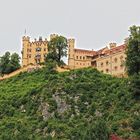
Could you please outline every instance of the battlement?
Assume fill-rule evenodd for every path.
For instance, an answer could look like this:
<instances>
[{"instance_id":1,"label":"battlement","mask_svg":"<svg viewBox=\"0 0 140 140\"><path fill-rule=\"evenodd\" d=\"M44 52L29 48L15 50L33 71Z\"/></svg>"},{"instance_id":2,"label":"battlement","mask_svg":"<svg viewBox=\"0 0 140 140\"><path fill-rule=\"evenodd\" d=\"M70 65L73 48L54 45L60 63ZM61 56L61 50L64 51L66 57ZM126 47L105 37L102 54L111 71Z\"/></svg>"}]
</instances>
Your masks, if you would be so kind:
<instances>
[{"instance_id":1,"label":"battlement","mask_svg":"<svg viewBox=\"0 0 140 140\"><path fill-rule=\"evenodd\" d=\"M28 36L23 36L22 39L24 41L29 41L30 43L30 37Z\"/></svg>"},{"instance_id":2,"label":"battlement","mask_svg":"<svg viewBox=\"0 0 140 140\"><path fill-rule=\"evenodd\" d=\"M69 44L70 43L75 43L75 39L71 38L67 40Z\"/></svg>"},{"instance_id":3,"label":"battlement","mask_svg":"<svg viewBox=\"0 0 140 140\"><path fill-rule=\"evenodd\" d=\"M116 47L118 45L115 43L109 43L109 47L110 49Z\"/></svg>"}]
</instances>

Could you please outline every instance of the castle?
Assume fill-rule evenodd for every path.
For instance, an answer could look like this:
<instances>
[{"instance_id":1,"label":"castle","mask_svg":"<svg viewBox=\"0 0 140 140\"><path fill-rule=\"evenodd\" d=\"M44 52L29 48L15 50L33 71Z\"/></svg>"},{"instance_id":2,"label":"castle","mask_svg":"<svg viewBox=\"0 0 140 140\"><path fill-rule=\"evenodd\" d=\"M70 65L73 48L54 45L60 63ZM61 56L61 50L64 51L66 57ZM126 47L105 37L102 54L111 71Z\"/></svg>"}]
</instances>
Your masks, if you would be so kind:
<instances>
[{"instance_id":1,"label":"castle","mask_svg":"<svg viewBox=\"0 0 140 140\"><path fill-rule=\"evenodd\" d=\"M125 52L126 48L126 45L124 44L119 46L118 47L116 43L110 43L109 46L107 46L97 51L91 50L79 49L75 48L75 39L68 39L68 65L69 69L75 69L87 67L92 67L96 68L100 71L109 74L119 76L123 76L125 73L125 67L124 65L126 56ZM41 36L38 41L36 39L32 42L31 42L29 37L24 36L22 39L23 44L22 53L22 66L26 66L32 64L36 65L37 64L44 62L44 59L48 52L48 39L42 40ZM50 39L51 39L57 36L56 34L52 34L51 36L50 34Z\"/></svg>"}]
</instances>

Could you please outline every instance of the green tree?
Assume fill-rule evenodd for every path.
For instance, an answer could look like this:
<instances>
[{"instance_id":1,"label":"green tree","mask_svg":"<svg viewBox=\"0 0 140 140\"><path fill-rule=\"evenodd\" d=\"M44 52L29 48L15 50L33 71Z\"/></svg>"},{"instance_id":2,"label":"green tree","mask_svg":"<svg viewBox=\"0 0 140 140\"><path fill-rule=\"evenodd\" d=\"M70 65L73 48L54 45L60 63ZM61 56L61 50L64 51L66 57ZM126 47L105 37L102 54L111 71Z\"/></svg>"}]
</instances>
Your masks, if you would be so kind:
<instances>
[{"instance_id":1,"label":"green tree","mask_svg":"<svg viewBox=\"0 0 140 140\"><path fill-rule=\"evenodd\" d=\"M0 59L0 73L1 75L10 73L18 69L19 67L20 69L20 58L18 54L17 53L13 53L11 56L10 52L6 52Z\"/></svg>"},{"instance_id":2,"label":"green tree","mask_svg":"<svg viewBox=\"0 0 140 140\"><path fill-rule=\"evenodd\" d=\"M46 59L51 59L55 61L56 61L59 66L63 65L64 63L62 59L62 58L67 56L67 39L65 37L61 36L56 36L56 37L50 40L48 44L48 50L49 52Z\"/></svg>"},{"instance_id":3,"label":"green tree","mask_svg":"<svg viewBox=\"0 0 140 140\"><path fill-rule=\"evenodd\" d=\"M131 27L130 28L130 35L127 43L127 47L126 56L127 54L126 60L126 64L127 72L129 76L136 74L138 74L140 71L140 28L139 26L135 26L135 25Z\"/></svg>"},{"instance_id":4,"label":"green tree","mask_svg":"<svg viewBox=\"0 0 140 140\"><path fill-rule=\"evenodd\" d=\"M130 87L129 87L132 94L135 99L139 99L140 97L140 26L135 26L135 25L131 27L130 28L130 35L127 43L127 47L126 56L127 54L126 60L126 64L127 72L130 77Z\"/></svg>"},{"instance_id":5,"label":"green tree","mask_svg":"<svg viewBox=\"0 0 140 140\"><path fill-rule=\"evenodd\" d=\"M133 97L137 100L140 100L140 74L137 74L133 75L130 79L130 88L129 86L131 93L133 93Z\"/></svg>"},{"instance_id":6,"label":"green tree","mask_svg":"<svg viewBox=\"0 0 140 140\"><path fill-rule=\"evenodd\" d=\"M0 72L2 75L8 73L9 73L9 68L10 56L10 52L6 52L0 59Z\"/></svg>"},{"instance_id":7,"label":"green tree","mask_svg":"<svg viewBox=\"0 0 140 140\"><path fill-rule=\"evenodd\" d=\"M14 71L20 68L20 58L18 54L16 53L14 53L11 55L10 66L11 71Z\"/></svg>"}]
</instances>

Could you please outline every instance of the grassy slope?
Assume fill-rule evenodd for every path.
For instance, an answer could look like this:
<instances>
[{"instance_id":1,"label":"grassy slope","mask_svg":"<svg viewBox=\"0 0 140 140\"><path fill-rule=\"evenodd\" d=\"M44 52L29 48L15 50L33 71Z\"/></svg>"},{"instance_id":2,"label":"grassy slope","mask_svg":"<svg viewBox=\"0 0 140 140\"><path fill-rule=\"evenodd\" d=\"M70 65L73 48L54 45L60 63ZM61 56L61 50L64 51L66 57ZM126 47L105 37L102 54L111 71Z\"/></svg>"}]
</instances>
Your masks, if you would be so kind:
<instances>
[{"instance_id":1,"label":"grassy slope","mask_svg":"<svg viewBox=\"0 0 140 140\"><path fill-rule=\"evenodd\" d=\"M84 133L86 128L91 121L96 121L101 118L104 119L112 133L116 133L121 136L126 137L134 137L140 135L135 131L133 130L132 125L134 121L135 116L139 115L138 112L140 107L140 103L139 103L132 99L131 95L128 90L128 84L127 79L114 78L108 75L102 74L95 70L88 68L89 69L77 70L69 72L61 73L50 76L45 77L43 70L31 73L24 73L17 76L4 81L0 81L0 133L0 139L11 139L11 137L14 139L41 139L45 138L49 139L51 134L55 133L54 139L73 139L78 139Z\"/></svg>"}]
</instances>

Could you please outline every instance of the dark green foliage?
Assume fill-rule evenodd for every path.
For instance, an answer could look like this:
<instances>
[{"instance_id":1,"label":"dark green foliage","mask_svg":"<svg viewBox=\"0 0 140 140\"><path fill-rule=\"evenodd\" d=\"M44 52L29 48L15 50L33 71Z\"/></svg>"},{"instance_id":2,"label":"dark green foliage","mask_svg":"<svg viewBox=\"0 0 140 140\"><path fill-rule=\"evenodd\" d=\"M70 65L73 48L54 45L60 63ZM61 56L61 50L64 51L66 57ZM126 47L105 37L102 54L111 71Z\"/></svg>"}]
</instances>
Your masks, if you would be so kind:
<instances>
[{"instance_id":1,"label":"dark green foliage","mask_svg":"<svg viewBox=\"0 0 140 140\"><path fill-rule=\"evenodd\" d=\"M109 130L104 120L98 120L95 122L90 123L90 124L87 129L85 135L83 139L86 140L109 140L110 134Z\"/></svg>"},{"instance_id":2,"label":"dark green foliage","mask_svg":"<svg viewBox=\"0 0 140 140\"><path fill-rule=\"evenodd\" d=\"M140 72L140 27L138 26L133 26L131 27L130 28L130 35L128 40L127 47L126 56L127 54L126 62L126 66L128 75L132 75L137 74Z\"/></svg>"},{"instance_id":3,"label":"dark green foliage","mask_svg":"<svg viewBox=\"0 0 140 140\"><path fill-rule=\"evenodd\" d=\"M9 138L18 139L41 140L50 139L55 140L59 139L66 140L91 140L95 138L95 140L107 140L109 134L114 133L119 135L125 138L129 138L139 136L139 119L135 116L139 115L140 103L132 98L129 84L129 79L115 78L108 75L103 74L92 68L82 69L61 73L50 73L45 79L46 72L45 68L31 73L22 73L14 77L0 82L0 139L11 139Z\"/></svg>"},{"instance_id":4,"label":"dark green foliage","mask_svg":"<svg viewBox=\"0 0 140 140\"><path fill-rule=\"evenodd\" d=\"M58 66L63 66L64 64L63 60L62 59L62 58L67 56L67 39L65 37L61 36L57 36L53 38L48 42L48 50L49 52L46 57L46 61L51 59L52 60L56 62L57 62Z\"/></svg>"},{"instance_id":5,"label":"dark green foliage","mask_svg":"<svg viewBox=\"0 0 140 140\"><path fill-rule=\"evenodd\" d=\"M136 133L138 137L139 136L140 138L140 116L136 116L138 117L135 117L133 122L132 123L132 127Z\"/></svg>"},{"instance_id":6,"label":"dark green foliage","mask_svg":"<svg viewBox=\"0 0 140 140\"><path fill-rule=\"evenodd\" d=\"M140 100L140 74L136 74L132 76L130 82L130 90L133 94L132 93L133 97L137 100Z\"/></svg>"},{"instance_id":7,"label":"dark green foliage","mask_svg":"<svg viewBox=\"0 0 140 140\"><path fill-rule=\"evenodd\" d=\"M58 72L56 70L57 66L57 62L51 59L46 58L45 67L44 66L46 76L50 75L48 74L54 74Z\"/></svg>"},{"instance_id":8,"label":"dark green foliage","mask_svg":"<svg viewBox=\"0 0 140 140\"><path fill-rule=\"evenodd\" d=\"M17 53L13 53L11 56L9 52L7 52L1 57L0 58L0 73L1 75L6 74L8 74L20 68L20 58L18 54Z\"/></svg>"}]
</instances>

